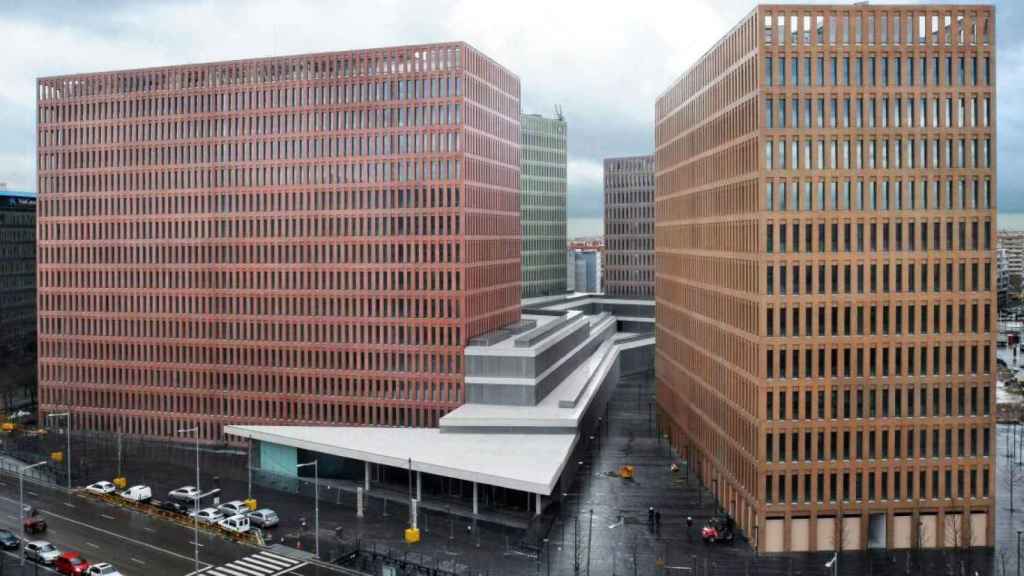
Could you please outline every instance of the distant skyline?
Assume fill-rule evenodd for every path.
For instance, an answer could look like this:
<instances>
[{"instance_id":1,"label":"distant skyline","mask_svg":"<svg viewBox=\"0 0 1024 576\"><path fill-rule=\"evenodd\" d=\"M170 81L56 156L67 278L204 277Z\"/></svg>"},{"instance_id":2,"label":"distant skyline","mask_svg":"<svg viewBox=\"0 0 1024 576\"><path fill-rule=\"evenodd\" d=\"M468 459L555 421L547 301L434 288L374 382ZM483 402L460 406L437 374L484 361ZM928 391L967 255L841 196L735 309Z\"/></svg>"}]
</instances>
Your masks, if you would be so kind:
<instances>
[{"instance_id":1,"label":"distant skyline","mask_svg":"<svg viewBox=\"0 0 1024 576\"><path fill-rule=\"evenodd\" d=\"M654 99L756 5L742 0L636 1L627 6L607 1L522 2L500 12L490 3L467 0L382 0L378 2L296 0L285 5L269 0L218 3L211 0L99 0L95 2L8 0L0 5L0 35L8 46L21 48L0 67L0 182L7 182L10 189L34 191L34 84L39 76L457 40L466 40L520 76L523 112L550 115L561 105L568 123L568 236L595 235L603 233L603 157L652 154ZM1024 76L1024 36L1010 32L997 35L998 202L1003 212L1024 211L1024 197L1017 182L1024 182L1024 163L1012 161L1024 155L1024 89L1015 88ZM1024 4L997 0L997 30L1024 30Z\"/></svg>"}]
</instances>

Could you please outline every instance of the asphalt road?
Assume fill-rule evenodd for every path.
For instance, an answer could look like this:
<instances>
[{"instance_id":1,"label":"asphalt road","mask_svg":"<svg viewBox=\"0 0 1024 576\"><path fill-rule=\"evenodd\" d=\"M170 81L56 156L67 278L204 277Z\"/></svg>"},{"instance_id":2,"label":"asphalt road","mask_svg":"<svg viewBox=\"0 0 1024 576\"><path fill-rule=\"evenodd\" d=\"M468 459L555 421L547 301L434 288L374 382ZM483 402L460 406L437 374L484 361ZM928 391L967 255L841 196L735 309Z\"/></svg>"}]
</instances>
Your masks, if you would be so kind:
<instances>
[{"instance_id":1,"label":"asphalt road","mask_svg":"<svg viewBox=\"0 0 1024 576\"><path fill-rule=\"evenodd\" d=\"M49 525L45 534L30 537L50 541L61 551L72 550L79 551L91 562L105 561L113 564L126 576L141 574L148 576L181 576L195 573L193 531L162 518L119 507L76 494L69 495L62 490L25 482L25 503L36 508ZM339 572L268 553L257 547L242 544L199 531L199 568L204 576L278 576L282 574L301 576L323 576ZM20 533L18 510L18 479L0 475L0 527ZM18 553L9 553L4 562L5 574L13 559Z\"/></svg>"}]
</instances>

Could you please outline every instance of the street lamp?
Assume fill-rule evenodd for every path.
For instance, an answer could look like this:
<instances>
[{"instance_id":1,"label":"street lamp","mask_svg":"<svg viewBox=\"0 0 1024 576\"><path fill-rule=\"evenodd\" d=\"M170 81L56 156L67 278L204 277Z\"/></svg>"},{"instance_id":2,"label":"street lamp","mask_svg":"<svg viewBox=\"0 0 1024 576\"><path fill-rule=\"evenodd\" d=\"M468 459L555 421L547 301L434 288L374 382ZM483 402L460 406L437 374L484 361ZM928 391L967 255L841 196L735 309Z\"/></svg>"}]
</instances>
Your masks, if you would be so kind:
<instances>
[{"instance_id":1,"label":"street lamp","mask_svg":"<svg viewBox=\"0 0 1024 576\"><path fill-rule=\"evenodd\" d=\"M199 546L198 527L199 517L198 517L200 497L200 470L199 447L199 426L177 430L177 434L187 434L194 433L195 437L196 457L196 481L193 513L194 521L194 560L196 573L200 570L199 563Z\"/></svg>"},{"instance_id":2,"label":"street lamp","mask_svg":"<svg viewBox=\"0 0 1024 576\"><path fill-rule=\"evenodd\" d=\"M315 553L318 560L320 558L319 549L319 504L318 491L319 487L318 472L318 460L313 460L313 461L296 465L297 469L312 465L314 469L314 487L315 509Z\"/></svg>"},{"instance_id":3,"label":"street lamp","mask_svg":"<svg viewBox=\"0 0 1024 576\"><path fill-rule=\"evenodd\" d=\"M71 414L69 410L67 412L47 414L47 418L60 417L64 417L67 419L66 426L66 430L67 448L66 452L68 494L70 495L71 489L71 455L70 457L71 445L70 441L71 437Z\"/></svg>"},{"instance_id":4,"label":"street lamp","mask_svg":"<svg viewBox=\"0 0 1024 576\"><path fill-rule=\"evenodd\" d=\"M23 466L19 470L19 517L22 528L24 531L24 486L23 488L24 472L27 470L47 464L47 461L42 461L35 464ZM24 564L24 555L22 555L21 562L22 567Z\"/></svg>"}]
</instances>

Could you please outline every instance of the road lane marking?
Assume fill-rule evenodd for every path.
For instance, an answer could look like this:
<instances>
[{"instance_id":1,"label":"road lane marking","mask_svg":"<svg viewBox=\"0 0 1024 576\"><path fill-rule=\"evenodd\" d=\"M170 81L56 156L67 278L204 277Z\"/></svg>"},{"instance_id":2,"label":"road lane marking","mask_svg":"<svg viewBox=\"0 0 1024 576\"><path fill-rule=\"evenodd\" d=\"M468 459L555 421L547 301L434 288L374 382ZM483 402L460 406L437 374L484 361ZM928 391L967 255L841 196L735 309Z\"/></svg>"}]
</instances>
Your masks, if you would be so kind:
<instances>
[{"instance_id":1,"label":"road lane marking","mask_svg":"<svg viewBox=\"0 0 1024 576\"><path fill-rule=\"evenodd\" d=\"M197 545L197 543L194 541L189 541L188 543L194 546ZM198 542L198 547L204 547L204 545Z\"/></svg>"},{"instance_id":2,"label":"road lane marking","mask_svg":"<svg viewBox=\"0 0 1024 576\"><path fill-rule=\"evenodd\" d=\"M141 565L145 565L145 562L136 558L132 557L131 560Z\"/></svg>"},{"instance_id":3,"label":"road lane marking","mask_svg":"<svg viewBox=\"0 0 1024 576\"><path fill-rule=\"evenodd\" d=\"M37 497L39 496L38 493L30 491L27 492L27 493L32 496Z\"/></svg>"},{"instance_id":4,"label":"road lane marking","mask_svg":"<svg viewBox=\"0 0 1024 576\"><path fill-rule=\"evenodd\" d=\"M148 532L155 533L156 531L155 529L148 527L143 527L143 531L144 530Z\"/></svg>"},{"instance_id":5,"label":"road lane marking","mask_svg":"<svg viewBox=\"0 0 1024 576\"><path fill-rule=\"evenodd\" d=\"M64 505L71 508L75 508L77 507L73 504L69 502L65 502Z\"/></svg>"},{"instance_id":6,"label":"road lane marking","mask_svg":"<svg viewBox=\"0 0 1024 576\"><path fill-rule=\"evenodd\" d=\"M190 562L194 561L193 556L186 556L157 546L143 541L138 540L104 529L98 527L51 511L41 510L51 517L58 518L67 522L102 533L109 536L128 542ZM0 500L15 504L19 501L4 496L0 496ZM199 562L207 567L213 566L206 562L201 561ZM50 532L57 533L51 527Z\"/></svg>"},{"instance_id":7,"label":"road lane marking","mask_svg":"<svg viewBox=\"0 0 1024 576\"><path fill-rule=\"evenodd\" d=\"M99 546L91 542L86 542L86 545L90 546L98 550Z\"/></svg>"},{"instance_id":8,"label":"road lane marking","mask_svg":"<svg viewBox=\"0 0 1024 576\"><path fill-rule=\"evenodd\" d=\"M100 516L106 519L111 520L116 520L116 518L112 516L105 514L100 514Z\"/></svg>"}]
</instances>

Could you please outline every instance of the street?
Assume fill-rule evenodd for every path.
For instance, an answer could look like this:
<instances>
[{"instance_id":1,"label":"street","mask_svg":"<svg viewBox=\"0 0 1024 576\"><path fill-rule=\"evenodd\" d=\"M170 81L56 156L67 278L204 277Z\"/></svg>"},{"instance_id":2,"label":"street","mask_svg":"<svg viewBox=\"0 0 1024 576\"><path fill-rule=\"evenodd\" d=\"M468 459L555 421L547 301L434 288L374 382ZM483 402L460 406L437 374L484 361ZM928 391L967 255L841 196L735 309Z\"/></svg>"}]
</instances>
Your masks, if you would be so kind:
<instances>
[{"instance_id":1,"label":"street","mask_svg":"<svg viewBox=\"0 0 1024 576\"><path fill-rule=\"evenodd\" d=\"M179 576L195 573L193 530L178 525L158 517L152 517L137 511L118 507L75 494L68 496L65 491L41 485L25 483L25 503L36 508L49 525L46 532L33 538L52 542L60 551L77 550L91 562L111 562L126 576L145 574L149 576ZM252 546L241 544L199 531L199 570L211 576L278 576L285 574L300 576L324 576L341 572L312 565ZM0 526L20 535L18 509L18 483L16 478L0 477ZM20 574L9 567L20 561L20 552L7 552L3 564L3 574Z\"/></svg>"}]
</instances>

